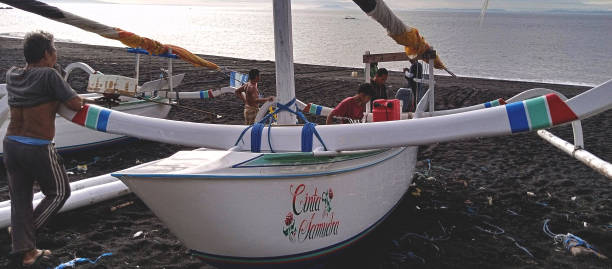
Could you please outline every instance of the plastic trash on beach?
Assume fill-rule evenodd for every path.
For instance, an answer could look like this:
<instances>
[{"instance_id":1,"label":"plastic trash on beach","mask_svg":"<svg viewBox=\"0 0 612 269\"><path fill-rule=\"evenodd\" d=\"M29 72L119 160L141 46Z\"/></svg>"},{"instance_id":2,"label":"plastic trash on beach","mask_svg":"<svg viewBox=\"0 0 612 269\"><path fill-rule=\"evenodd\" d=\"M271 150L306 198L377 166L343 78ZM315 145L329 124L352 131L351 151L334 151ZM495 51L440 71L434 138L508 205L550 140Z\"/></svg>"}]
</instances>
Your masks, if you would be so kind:
<instances>
[{"instance_id":1,"label":"plastic trash on beach","mask_svg":"<svg viewBox=\"0 0 612 269\"><path fill-rule=\"evenodd\" d=\"M564 234L553 234L548 226L550 219L546 219L543 225L543 229L544 233L553 239L555 243L562 243L564 247L569 252L574 256L592 254L602 259L608 259L605 255L599 252L595 247L591 245L585 240L577 236L570 233ZM586 224L586 222L583 223Z\"/></svg>"},{"instance_id":2,"label":"plastic trash on beach","mask_svg":"<svg viewBox=\"0 0 612 269\"><path fill-rule=\"evenodd\" d=\"M114 206L113 205L110 209L111 212L113 212L117 210L131 205L135 203L132 201L128 201L130 202L127 202Z\"/></svg>"},{"instance_id":3,"label":"plastic trash on beach","mask_svg":"<svg viewBox=\"0 0 612 269\"><path fill-rule=\"evenodd\" d=\"M136 232L133 236L134 239L139 237L143 235L144 233L143 231L140 231Z\"/></svg>"},{"instance_id":4,"label":"plastic trash on beach","mask_svg":"<svg viewBox=\"0 0 612 269\"><path fill-rule=\"evenodd\" d=\"M81 165L77 165L77 171L82 173L86 173L88 169L87 164L83 164Z\"/></svg>"},{"instance_id":5,"label":"plastic trash on beach","mask_svg":"<svg viewBox=\"0 0 612 269\"><path fill-rule=\"evenodd\" d=\"M54 269L56 269L75 268L77 264L85 263L88 262L91 264L95 264L103 257L110 256L113 254L111 253L104 253L94 260L93 260L86 258L76 258L70 261L61 264L55 267Z\"/></svg>"}]
</instances>

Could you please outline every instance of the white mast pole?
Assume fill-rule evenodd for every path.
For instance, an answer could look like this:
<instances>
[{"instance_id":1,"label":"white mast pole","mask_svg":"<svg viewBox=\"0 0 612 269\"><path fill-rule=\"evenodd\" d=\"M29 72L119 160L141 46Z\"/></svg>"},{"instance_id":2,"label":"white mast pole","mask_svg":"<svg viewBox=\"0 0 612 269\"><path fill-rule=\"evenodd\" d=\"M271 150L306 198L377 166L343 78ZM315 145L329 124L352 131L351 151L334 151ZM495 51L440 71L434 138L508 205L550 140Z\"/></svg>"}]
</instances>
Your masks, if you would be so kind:
<instances>
[{"instance_id":1,"label":"white mast pole","mask_svg":"<svg viewBox=\"0 0 612 269\"><path fill-rule=\"evenodd\" d=\"M429 69L429 89L430 93L429 100L429 110L430 112L434 112L435 102L435 92L434 94L435 87L434 66L434 59L429 59L429 65L428 63ZM435 57L435 53L433 54L434 56L432 57Z\"/></svg>"},{"instance_id":2,"label":"white mast pole","mask_svg":"<svg viewBox=\"0 0 612 269\"><path fill-rule=\"evenodd\" d=\"M293 54L292 31L291 4L291 0L273 0L274 33L275 39L275 53L276 75L276 102L284 104L295 98L295 86L294 75ZM278 114L278 120L279 124L295 124L297 120L295 115L284 111Z\"/></svg>"},{"instance_id":3,"label":"white mast pole","mask_svg":"<svg viewBox=\"0 0 612 269\"><path fill-rule=\"evenodd\" d=\"M140 54L138 53L136 53L136 62L135 73L136 85L140 84L139 83L139 78L140 62Z\"/></svg>"}]
</instances>

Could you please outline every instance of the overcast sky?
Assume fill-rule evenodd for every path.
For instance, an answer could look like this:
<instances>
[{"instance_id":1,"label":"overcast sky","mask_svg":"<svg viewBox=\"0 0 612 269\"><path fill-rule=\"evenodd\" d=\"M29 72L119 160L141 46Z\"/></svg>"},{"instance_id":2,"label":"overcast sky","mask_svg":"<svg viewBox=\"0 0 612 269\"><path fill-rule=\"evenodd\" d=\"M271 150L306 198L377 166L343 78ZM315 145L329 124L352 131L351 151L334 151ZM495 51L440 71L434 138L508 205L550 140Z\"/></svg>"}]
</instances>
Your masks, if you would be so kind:
<instances>
[{"instance_id":1,"label":"overcast sky","mask_svg":"<svg viewBox=\"0 0 612 269\"><path fill-rule=\"evenodd\" d=\"M549 10L556 9L579 10L603 10L612 11L612 0L490 0L489 5L489 9L524 10ZM417 9L448 8L479 9L482 5L483 0L386 0L387 4L396 10L403 9ZM75 0L81 2L96 1L122 3L145 4L166 4L170 3L174 4L197 5L226 6L230 5L247 6L251 6L256 5L262 7L271 5L272 0L176 0L172 1L156 0ZM316 8L320 7L335 8L356 8L352 1L342 0L292 0L294 8Z\"/></svg>"}]
</instances>

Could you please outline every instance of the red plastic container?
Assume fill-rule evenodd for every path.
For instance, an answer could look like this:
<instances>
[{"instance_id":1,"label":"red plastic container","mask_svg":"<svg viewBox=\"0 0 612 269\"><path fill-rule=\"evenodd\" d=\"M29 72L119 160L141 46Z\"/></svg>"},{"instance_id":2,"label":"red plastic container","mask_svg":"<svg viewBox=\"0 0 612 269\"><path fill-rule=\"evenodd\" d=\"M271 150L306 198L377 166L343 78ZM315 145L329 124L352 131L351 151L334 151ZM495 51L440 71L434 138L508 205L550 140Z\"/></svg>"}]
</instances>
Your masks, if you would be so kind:
<instances>
[{"instance_id":1,"label":"red plastic container","mask_svg":"<svg viewBox=\"0 0 612 269\"><path fill-rule=\"evenodd\" d=\"M378 99L373 102L373 106L372 110L373 114L373 122L391 121L400 120L401 112L401 108L399 99Z\"/></svg>"}]
</instances>

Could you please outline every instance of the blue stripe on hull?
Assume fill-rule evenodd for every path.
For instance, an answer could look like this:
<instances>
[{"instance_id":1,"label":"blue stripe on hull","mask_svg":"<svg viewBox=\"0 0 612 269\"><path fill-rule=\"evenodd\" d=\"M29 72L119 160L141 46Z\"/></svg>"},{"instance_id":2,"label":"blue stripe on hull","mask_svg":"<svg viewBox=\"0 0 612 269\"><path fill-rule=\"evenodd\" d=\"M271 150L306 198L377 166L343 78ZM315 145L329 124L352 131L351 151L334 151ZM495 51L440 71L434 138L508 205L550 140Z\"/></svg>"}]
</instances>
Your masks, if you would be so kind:
<instances>
[{"instance_id":1,"label":"blue stripe on hull","mask_svg":"<svg viewBox=\"0 0 612 269\"><path fill-rule=\"evenodd\" d=\"M511 128L512 133L520 132L529 130L529 125L524 104L523 102L517 102L506 105L506 109Z\"/></svg>"}]
</instances>

